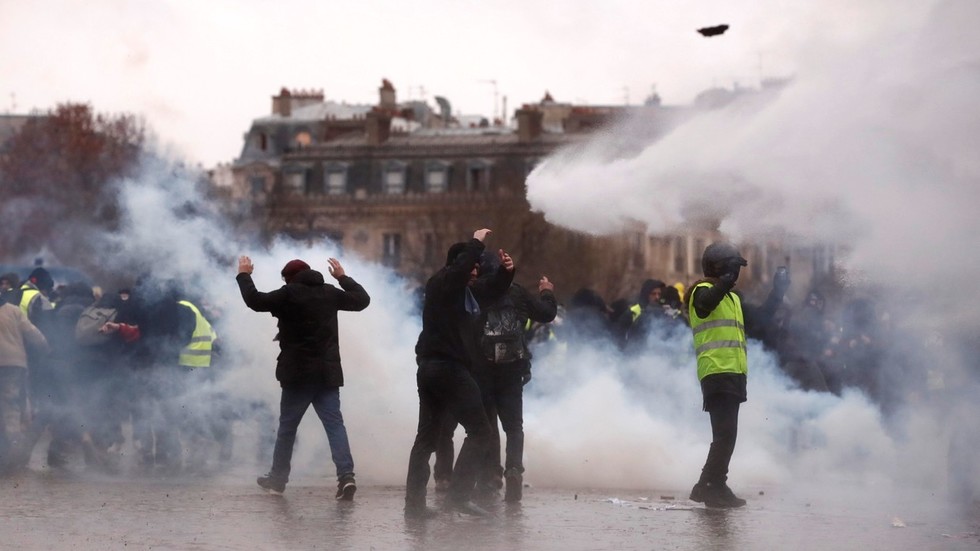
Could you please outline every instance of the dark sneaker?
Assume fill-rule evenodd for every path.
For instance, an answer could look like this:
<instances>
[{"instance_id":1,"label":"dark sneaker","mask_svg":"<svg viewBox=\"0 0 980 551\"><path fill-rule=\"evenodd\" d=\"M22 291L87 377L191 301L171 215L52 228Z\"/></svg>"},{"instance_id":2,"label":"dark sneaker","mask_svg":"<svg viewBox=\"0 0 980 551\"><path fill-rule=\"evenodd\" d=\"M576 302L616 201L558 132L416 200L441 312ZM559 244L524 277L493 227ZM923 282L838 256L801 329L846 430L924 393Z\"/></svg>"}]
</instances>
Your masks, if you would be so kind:
<instances>
[{"instance_id":1,"label":"dark sneaker","mask_svg":"<svg viewBox=\"0 0 980 551\"><path fill-rule=\"evenodd\" d=\"M700 503L704 503L707 496L710 490L708 483L702 482L698 482L692 489L689 498L692 501Z\"/></svg>"},{"instance_id":2,"label":"dark sneaker","mask_svg":"<svg viewBox=\"0 0 980 551\"><path fill-rule=\"evenodd\" d=\"M354 477L352 476L345 476L340 479L338 483L338 488L336 496L336 500L347 501L352 501L357 488Z\"/></svg>"},{"instance_id":3,"label":"dark sneaker","mask_svg":"<svg viewBox=\"0 0 980 551\"><path fill-rule=\"evenodd\" d=\"M718 500L716 504L711 506L726 508L738 508L746 505L746 500L738 497L734 493L726 484L722 484L718 489Z\"/></svg>"},{"instance_id":4,"label":"dark sneaker","mask_svg":"<svg viewBox=\"0 0 980 551\"><path fill-rule=\"evenodd\" d=\"M281 495L284 491L286 483L281 479L270 473L257 478L257 484L264 489L273 494L277 494Z\"/></svg>"},{"instance_id":5,"label":"dark sneaker","mask_svg":"<svg viewBox=\"0 0 980 551\"><path fill-rule=\"evenodd\" d=\"M520 502L522 497L523 476L518 470L514 469L508 471L505 475L505 489L504 502Z\"/></svg>"}]
</instances>

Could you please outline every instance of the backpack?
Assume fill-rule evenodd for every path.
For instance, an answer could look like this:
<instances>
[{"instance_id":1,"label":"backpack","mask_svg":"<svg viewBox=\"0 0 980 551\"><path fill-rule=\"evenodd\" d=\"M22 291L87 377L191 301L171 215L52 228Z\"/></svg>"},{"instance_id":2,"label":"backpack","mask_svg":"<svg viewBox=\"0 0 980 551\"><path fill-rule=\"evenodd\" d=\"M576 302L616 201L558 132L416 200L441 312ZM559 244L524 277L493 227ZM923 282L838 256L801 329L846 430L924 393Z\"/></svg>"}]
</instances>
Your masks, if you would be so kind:
<instances>
[{"instance_id":1,"label":"backpack","mask_svg":"<svg viewBox=\"0 0 980 551\"><path fill-rule=\"evenodd\" d=\"M115 320L117 313L115 308L92 305L85 308L81 314L75 325L75 339L78 344L84 346L95 346L107 343L112 339L112 335L108 334L104 334L99 331L104 324Z\"/></svg>"},{"instance_id":2,"label":"backpack","mask_svg":"<svg viewBox=\"0 0 980 551\"><path fill-rule=\"evenodd\" d=\"M507 363L525 359L529 356L525 343L525 328L519 317L519 313L508 293L492 306L484 309L485 316L480 339L480 348L485 358L492 363Z\"/></svg>"}]
</instances>

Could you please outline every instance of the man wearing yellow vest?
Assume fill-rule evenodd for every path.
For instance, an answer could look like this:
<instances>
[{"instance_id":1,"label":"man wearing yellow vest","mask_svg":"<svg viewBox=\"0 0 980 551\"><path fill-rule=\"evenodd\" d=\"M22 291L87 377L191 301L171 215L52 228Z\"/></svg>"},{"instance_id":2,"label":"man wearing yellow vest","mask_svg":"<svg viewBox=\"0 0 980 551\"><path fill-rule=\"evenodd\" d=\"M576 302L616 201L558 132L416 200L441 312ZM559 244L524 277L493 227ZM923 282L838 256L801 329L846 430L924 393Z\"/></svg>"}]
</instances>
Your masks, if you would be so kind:
<instances>
[{"instance_id":1,"label":"man wearing yellow vest","mask_svg":"<svg viewBox=\"0 0 980 551\"><path fill-rule=\"evenodd\" d=\"M41 266L32 271L27 280L23 282L20 288L20 296L19 305L22 311L33 323L37 323L39 312L52 310L54 307L48 298L54 286L54 282L48 271Z\"/></svg>"},{"instance_id":2,"label":"man wearing yellow vest","mask_svg":"<svg viewBox=\"0 0 980 551\"><path fill-rule=\"evenodd\" d=\"M710 507L729 508L745 506L746 500L737 497L726 484L730 460L736 443L739 407L747 398L746 314L740 298L733 290L741 268L749 264L730 243L713 243L706 248L702 257L703 278L692 285L684 302L688 305L697 363L697 371L703 395L703 409L709 413L712 430L712 441L700 479L691 491L690 499ZM775 309L789 285L788 273L780 271L773 280L773 290L762 308L752 308L750 317L760 322Z\"/></svg>"},{"instance_id":3,"label":"man wearing yellow vest","mask_svg":"<svg viewBox=\"0 0 980 551\"><path fill-rule=\"evenodd\" d=\"M190 310L194 315L194 328L189 342L181 349L178 362L180 366L187 368L201 368L210 367L212 358L213 344L217 336L210 323L192 302L185 300L179 300L179 305Z\"/></svg>"}]
</instances>

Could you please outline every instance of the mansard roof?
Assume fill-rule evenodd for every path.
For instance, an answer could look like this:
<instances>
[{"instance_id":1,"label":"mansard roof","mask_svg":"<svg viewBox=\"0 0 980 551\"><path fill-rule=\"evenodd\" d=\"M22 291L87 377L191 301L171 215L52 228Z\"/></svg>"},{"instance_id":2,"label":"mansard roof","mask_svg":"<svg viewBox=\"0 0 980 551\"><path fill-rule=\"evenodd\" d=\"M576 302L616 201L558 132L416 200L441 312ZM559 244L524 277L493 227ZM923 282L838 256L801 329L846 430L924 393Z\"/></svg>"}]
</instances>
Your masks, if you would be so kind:
<instances>
[{"instance_id":1,"label":"mansard roof","mask_svg":"<svg viewBox=\"0 0 980 551\"><path fill-rule=\"evenodd\" d=\"M294 108L290 116L274 114L255 119L254 123L272 123L281 122L286 123L303 121L308 122L332 119L346 119L363 118L374 106L366 104L357 104L339 103L332 100L296 108Z\"/></svg>"}]
</instances>

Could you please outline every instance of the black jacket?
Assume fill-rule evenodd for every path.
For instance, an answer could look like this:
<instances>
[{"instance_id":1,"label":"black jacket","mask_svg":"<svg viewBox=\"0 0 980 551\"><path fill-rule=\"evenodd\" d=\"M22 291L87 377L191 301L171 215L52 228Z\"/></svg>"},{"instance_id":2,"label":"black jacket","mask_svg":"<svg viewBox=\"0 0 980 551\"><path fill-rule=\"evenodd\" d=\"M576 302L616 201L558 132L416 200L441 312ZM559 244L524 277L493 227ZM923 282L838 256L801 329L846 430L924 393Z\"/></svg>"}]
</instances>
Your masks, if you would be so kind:
<instances>
[{"instance_id":1,"label":"black jacket","mask_svg":"<svg viewBox=\"0 0 980 551\"><path fill-rule=\"evenodd\" d=\"M291 282L277 290L267 293L257 291L249 274L238 274L237 279L245 304L254 311L269 312L278 319L280 353L278 357L276 376L282 387L311 384L320 384L331 387L343 386L344 382L339 349L337 311L361 311L369 305L370 297L363 288L349 276L342 276L338 282L341 289L325 283L322 273L314 270L304 270L296 275Z\"/></svg>"},{"instance_id":2,"label":"black jacket","mask_svg":"<svg viewBox=\"0 0 980 551\"><path fill-rule=\"evenodd\" d=\"M123 347L126 362L134 369L141 369L165 366L177 366L181 349L189 342L196 323L195 315L188 309L178 304L179 296L176 289L167 283L154 280L147 280L137 284L130 299L122 302L115 296L112 301L117 310L116 322L139 326L139 339L132 343L126 343Z\"/></svg>"},{"instance_id":3,"label":"black jacket","mask_svg":"<svg viewBox=\"0 0 980 551\"><path fill-rule=\"evenodd\" d=\"M516 283L512 283L506 293L494 300L486 301L486 304L481 303L482 312L478 322L474 327L472 342L467 344L471 346L471 353L473 360L472 367L478 370L492 370L505 364L496 363L486 354L490 353L481 342L488 310L495 308L499 309L514 308L514 318L522 333L521 345L524 350L525 359L518 362L520 370L529 369L531 354L524 336L528 321L543 323L551 323L557 315L557 300L552 291L547 290L537 293L533 293Z\"/></svg>"},{"instance_id":4,"label":"black jacket","mask_svg":"<svg viewBox=\"0 0 980 551\"><path fill-rule=\"evenodd\" d=\"M469 348L464 342L464 333L470 335L477 320L467 313L465 307L465 293L473 267L479 262L485 244L475 238L467 242L465 247L452 263L441 269L426 282L422 316L423 325L416 347L416 353L419 359L437 359L452 360L468 366L470 362ZM504 295L513 280L514 273L499 267L492 277L481 278L470 288L475 298L480 302Z\"/></svg>"}]
</instances>

